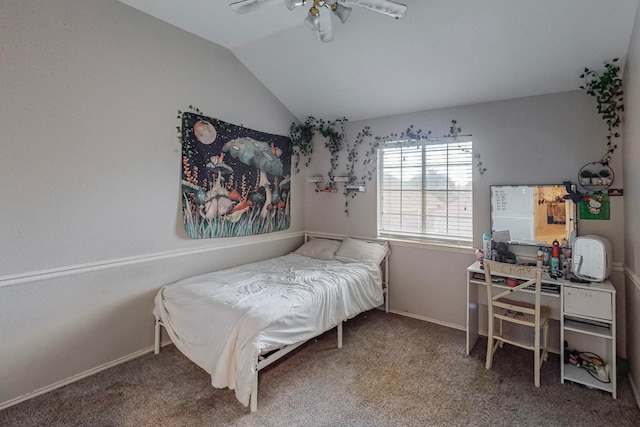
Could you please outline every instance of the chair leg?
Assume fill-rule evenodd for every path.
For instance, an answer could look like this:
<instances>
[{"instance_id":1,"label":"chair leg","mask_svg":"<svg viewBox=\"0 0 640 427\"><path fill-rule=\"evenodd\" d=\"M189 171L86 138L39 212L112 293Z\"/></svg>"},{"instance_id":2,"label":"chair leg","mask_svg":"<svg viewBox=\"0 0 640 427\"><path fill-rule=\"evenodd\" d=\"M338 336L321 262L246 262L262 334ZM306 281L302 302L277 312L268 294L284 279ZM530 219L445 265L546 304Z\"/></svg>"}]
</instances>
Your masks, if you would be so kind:
<instances>
[{"instance_id":1,"label":"chair leg","mask_svg":"<svg viewBox=\"0 0 640 427\"><path fill-rule=\"evenodd\" d=\"M543 342L544 346L543 353L543 361L547 361L548 357L548 337L549 325L548 321L544 324L543 337Z\"/></svg>"},{"instance_id":2,"label":"chair leg","mask_svg":"<svg viewBox=\"0 0 640 427\"><path fill-rule=\"evenodd\" d=\"M535 330L534 356L534 383L535 387L540 387L540 368L541 364L540 343L540 327L536 327Z\"/></svg>"},{"instance_id":3,"label":"chair leg","mask_svg":"<svg viewBox=\"0 0 640 427\"><path fill-rule=\"evenodd\" d=\"M491 369L492 365L492 361L494 350L493 336L494 332L494 321L493 314L490 310L488 318L488 339L487 344L486 365L486 369Z\"/></svg>"}]
</instances>

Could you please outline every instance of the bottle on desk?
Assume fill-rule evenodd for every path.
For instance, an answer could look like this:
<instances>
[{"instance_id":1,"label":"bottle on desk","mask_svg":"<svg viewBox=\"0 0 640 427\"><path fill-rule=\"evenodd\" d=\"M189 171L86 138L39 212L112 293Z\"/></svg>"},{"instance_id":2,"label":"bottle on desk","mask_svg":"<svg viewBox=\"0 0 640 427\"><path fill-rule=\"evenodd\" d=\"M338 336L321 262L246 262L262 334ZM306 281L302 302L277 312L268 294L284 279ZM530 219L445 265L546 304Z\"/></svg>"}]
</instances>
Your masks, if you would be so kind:
<instances>
[{"instance_id":1,"label":"bottle on desk","mask_svg":"<svg viewBox=\"0 0 640 427\"><path fill-rule=\"evenodd\" d=\"M492 238L490 233L483 233L483 246L482 248L485 260L486 259L491 259L492 245Z\"/></svg>"},{"instance_id":2,"label":"bottle on desk","mask_svg":"<svg viewBox=\"0 0 640 427\"><path fill-rule=\"evenodd\" d=\"M548 248L545 247L543 250L543 267L546 271L547 270L549 269L550 259L550 253L548 249Z\"/></svg>"},{"instance_id":3,"label":"bottle on desk","mask_svg":"<svg viewBox=\"0 0 640 427\"><path fill-rule=\"evenodd\" d=\"M552 246L551 256L550 271L551 274L557 274L559 270L560 266L560 251L559 242L556 240L554 240Z\"/></svg>"},{"instance_id":4,"label":"bottle on desk","mask_svg":"<svg viewBox=\"0 0 640 427\"><path fill-rule=\"evenodd\" d=\"M541 268L543 267L543 252L541 248L539 248L537 254L537 256L536 267Z\"/></svg>"}]
</instances>

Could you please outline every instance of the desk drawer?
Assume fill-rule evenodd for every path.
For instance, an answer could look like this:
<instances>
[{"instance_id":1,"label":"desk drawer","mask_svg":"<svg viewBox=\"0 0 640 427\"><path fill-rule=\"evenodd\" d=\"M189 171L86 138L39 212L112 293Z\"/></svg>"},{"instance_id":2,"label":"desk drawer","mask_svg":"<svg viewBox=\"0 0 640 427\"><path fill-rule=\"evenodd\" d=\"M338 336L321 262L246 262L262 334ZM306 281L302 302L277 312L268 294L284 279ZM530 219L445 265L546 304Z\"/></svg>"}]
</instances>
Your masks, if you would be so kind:
<instances>
[{"instance_id":1,"label":"desk drawer","mask_svg":"<svg viewBox=\"0 0 640 427\"><path fill-rule=\"evenodd\" d=\"M613 316L612 313L612 294L608 292L579 288L575 288L568 286L564 286L563 290L564 302L564 313L567 314L597 318L611 321Z\"/></svg>"}]
</instances>

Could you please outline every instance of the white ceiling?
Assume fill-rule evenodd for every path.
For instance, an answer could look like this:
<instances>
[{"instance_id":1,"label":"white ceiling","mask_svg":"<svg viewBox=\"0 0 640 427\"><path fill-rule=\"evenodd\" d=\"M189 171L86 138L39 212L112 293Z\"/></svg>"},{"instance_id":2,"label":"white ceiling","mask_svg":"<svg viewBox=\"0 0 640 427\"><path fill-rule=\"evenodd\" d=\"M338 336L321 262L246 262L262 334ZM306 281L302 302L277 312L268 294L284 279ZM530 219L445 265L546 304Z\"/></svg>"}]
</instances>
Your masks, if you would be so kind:
<instances>
[{"instance_id":1,"label":"white ceiling","mask_svg":"<svg viewBox=\"0 0 640 427\"><path fill-rule=\"evenodd\" d=\"M618 57L625 61L639 0L396 0L408 6L406 17L398 20L356 7L345 24L333 17L334 41L322 44L303 23L309 7L289 11L282 1L274 1L251 13L238 15L228 7L229 0L119 0L148 14L227 48L301 121L309 115L329 120L345 116L351 121L445 107L573 90L581 84L579 76L584 67L600 68L603 62Z\"/></svg>"}]
</instances>

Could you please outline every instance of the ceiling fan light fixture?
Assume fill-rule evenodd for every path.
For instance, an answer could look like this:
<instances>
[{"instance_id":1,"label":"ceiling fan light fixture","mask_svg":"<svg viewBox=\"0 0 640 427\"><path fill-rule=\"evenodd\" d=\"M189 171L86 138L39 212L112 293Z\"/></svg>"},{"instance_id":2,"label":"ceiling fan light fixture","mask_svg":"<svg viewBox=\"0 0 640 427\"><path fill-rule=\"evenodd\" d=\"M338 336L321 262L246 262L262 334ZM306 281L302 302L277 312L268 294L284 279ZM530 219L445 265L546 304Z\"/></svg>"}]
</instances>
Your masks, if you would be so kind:
<instances>
[{"instance_id":1,"label":"ceiling fan light fixture","mask_svg":"<svg viewBox=\"0 0 640 427\"><path fill-rule=\"evenodd\" d=\"M335 3L331 5L331 9L335 15L339 18L342 23L345 23L350 15L352 8L346 7L337 3Z\"/></svg>"},{"instance_id":2,"label":"ceiling fan light fixture","mask_svg":"<svg viewBox=\"0 0 640 427\"><path fill-rule=\"evenodd\" d=\"M312 7L309 12L304 22L308 28L314 31L320 31L319 12L318 8Z\"/></svg>"},{"instance_id":3,"label":"ceiling fan light fixture","mask_svg":"<svg viewBox=\"0 0 640 427\"><path fill-rule=\"evenodd\" d=\"M329 42L333 40L333 36L332 32L326 32L318 31L317 36L319 41L325 43Z\"/></svg>"},{"instance_id":4,"label":"ceiling fan light fixture","mask_svg":"<svg viewBox=\"0 0 640 427\"><path fill-rule=\"evenodd\" d=\"M307 0L284 0L286 6L289 10L293 10L296 7L303 6L306 4Z\"/></svg>"},{"instance_id":5,"label":"ceiling fan light fixture","mask_svg":"<svg viewBox=\"0 0 640 427\"><path fill-rule=\"evenodd\" d=\"M317 32L318 39L323 42L327 42L333 40L331 20L331 11L335 14L342 23L346 22L352 11L352 6L356 6L398 19L406 15L407 6L392 0L283 0L287 8L292 11L296 7L303 6L308 3L312 3L309 13L303 21L306 26L312 30ZM246 13L264 5L278 0L232 0L230 7L237 13ZM320 13L320 8L328 8L327 12Z\"/></svg>"},{"instance_id":6,"label":"ceiling fan light fixture","mask_svg":"<svg viewBox=\"0 0 640 427\"><path fill-rule=\"evenodd\" d=\"M331 15L329 11L321 12L318 17L319 29L317 32L317 36L318 40L324 43L329 42L333 40L333 36L331 20ZM317 4L321 0L315 0ZM329 8L329 6L326 7Z\"/></svg>"},{"instance_id":7,"label":"ceiling fan light fixture","mask_svg":"<svg viewBox=\"0 0 640 427\"><path fill-rule=\"evenodd\" d=\"M256 0L241 0L230 3L230 6L235 13L242 14L247 13L252 11L258 8L261 4Z\"/></svg>"}]
</instances>

